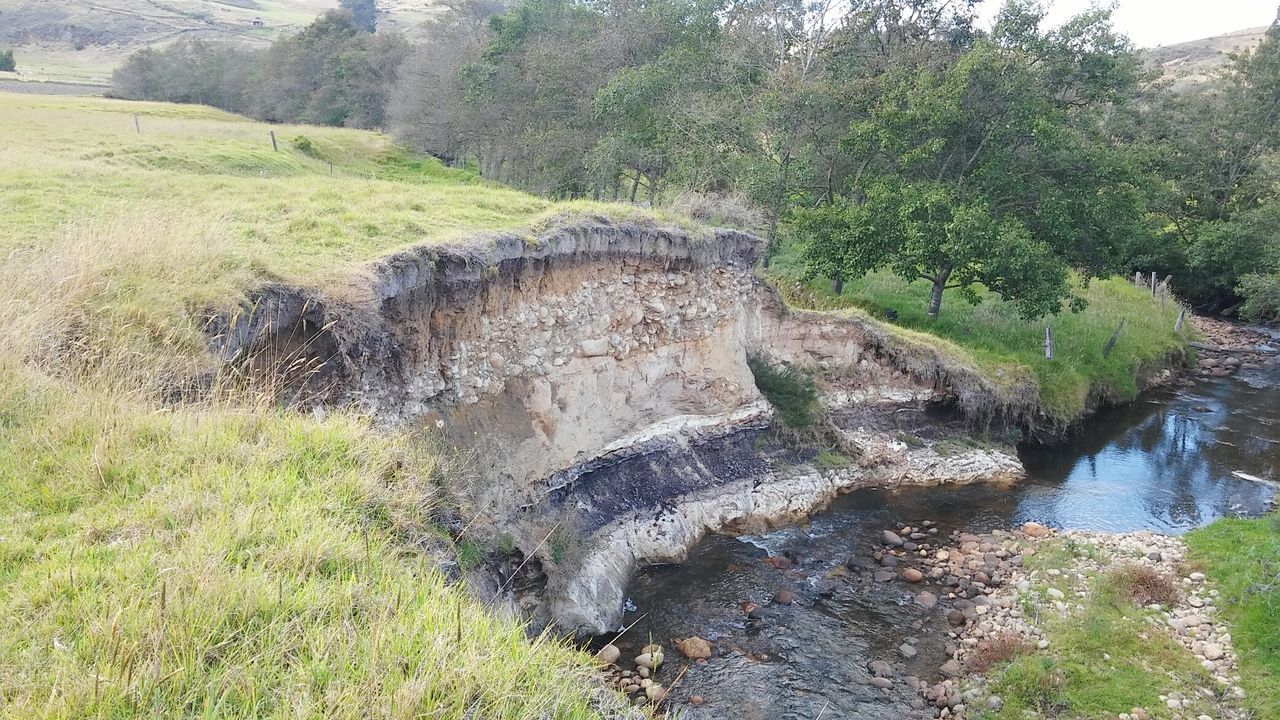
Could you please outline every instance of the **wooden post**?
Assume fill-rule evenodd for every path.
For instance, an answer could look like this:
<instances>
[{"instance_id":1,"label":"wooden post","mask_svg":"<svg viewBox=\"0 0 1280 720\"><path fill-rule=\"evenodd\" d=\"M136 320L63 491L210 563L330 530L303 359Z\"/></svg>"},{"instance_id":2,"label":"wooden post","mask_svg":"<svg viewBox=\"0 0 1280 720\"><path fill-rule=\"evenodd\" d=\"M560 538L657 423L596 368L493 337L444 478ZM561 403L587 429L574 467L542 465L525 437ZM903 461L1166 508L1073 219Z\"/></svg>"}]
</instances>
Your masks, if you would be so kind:
<instances>
[{"instance_id":1,"label":"wooden post","mask_svg":"<svg viewBox=\"0 0 1280 720\"><path fill-rule=\"evenodd\" d=\"M1157 278L1156 273L1153 269L1150 276L1150 280L1151 294L1153 298L1156 296L1156 288Z\"/></svg>"},{"instance_id":2,"label":"wooden post","mask_svg":"<svg viewBox=\"0 0 1280 720\"><path fill-rule=\"evenodd\" d=\"M1145 284L1142 272L1136 270L1133 281L1135 286L1139 287L1143 287Z\"/></svg>"},{"instance_id":3,"label":"wooden post","mask_svg":"<svg viewBox=\"0 0 1280 720\"><path fill-rule=\"evenodd\" d=\"M1104 358L1109 357L1110 352L1113 350L1117 342L1122 329L1125 324L1125 320L1122 319L1121 323L1118 326L1106 345L1103 354Z\"/></svg>"},{"instance_id":4,"label":"wooden post","mask_svg":"<svg viewBox=\"0 0 1280 720\"><path fill-rule=\"evenodd\" d=\"M274 130L270 130L270 136L273 148L273 150L278 152L278 148L276 136Z\"/></svg>"},{"instance_id":5,"label":"wooden post","mask_svg":"<svg viewBox=\"0 0 1280 720\"><path fill-rule=\"evenodd\" d=\"M137 134L141 134L139 117L136 113L134 116L135 128Z\"/></svg>"},{"instance_id":6,"label":"wooden post","mask_svg":"<svg viewBox=\"0 0 1280 720\"><path fill-rule=\"evenodd\" d=\"M1186 317L1187 311L1185 305L1181 311L1175 323L1174 328L1174 332L1176 333L1180 332Z\"/></svg>"},{"instance_id":7,"label":"wooden post","mask_svg":"<svg viewBox=\"0 0 1280 720\"><path fill-rule=\"evenodd\" d=\"M1053 359L1054 355L1054 341L1051 327L1046 326L1045 331L1044 350L1046 359Z\"/></svg>"}]
</instances>

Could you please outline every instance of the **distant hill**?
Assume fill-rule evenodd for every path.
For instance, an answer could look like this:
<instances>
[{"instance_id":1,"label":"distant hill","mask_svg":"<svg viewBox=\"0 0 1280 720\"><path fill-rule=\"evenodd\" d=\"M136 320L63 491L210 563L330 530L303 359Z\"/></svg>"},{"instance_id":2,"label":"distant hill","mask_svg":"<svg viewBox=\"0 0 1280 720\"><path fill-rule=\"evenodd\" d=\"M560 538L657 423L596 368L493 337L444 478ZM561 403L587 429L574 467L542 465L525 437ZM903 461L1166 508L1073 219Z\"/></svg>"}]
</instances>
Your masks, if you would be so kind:
<instances>
[{"instance_id":1,"label":"distant hill","mask_svg":"<svg viewBox=\"0 0 1280 720\"><path fill-rule=\"evenodd\" d=\"M18 74L0 73L0 80L34 80L106 85L112 71L129 54L141 48L162 45L184 36L262 44L303 27L324 11L338 7L338 0L0 0L0 49L14 48L18 64ZM1267 30L1263 27L1146 50L1148 62L1165 70L1173 78L1175 88L1183 89L1201 85L1226 63L1231 52L1256 46ZM380 28L409 32L436 13L439 0L378 0Z\"/></svg>"},{"instance_id":2,"label":"distant hill","mask_svg":"<svg viewBox=\"0 0 1280 720\"><path fill-rule=\"evenodd\" d=\"M324 11L338 7L338 0L0 0L0 49L14 48L18 74L0 73L0 80L11 79L107 84L112 70L129 54L141 48L162 45L185 36L258 44L264 44L304 26ZM431 16L434 0L379 0L381 27L406 31Z\"/></svg>"},{"instance_id":3,"label":"distant hill","mask_svg":"<svg viewBox=\"0 0 1280 720\"><path fill-rule=\"evenodd\" d=\"M1194 88L1212 80L1215 74L1227 65L1231 53L1253 48L1259 44L1265 35L1268 27L1257 27L1197 40L1149 49L1145 51L1147 61L1151 66L1161 68L1172 81L1174 89L1184 90Z\"/></svg>"}]
</instances>

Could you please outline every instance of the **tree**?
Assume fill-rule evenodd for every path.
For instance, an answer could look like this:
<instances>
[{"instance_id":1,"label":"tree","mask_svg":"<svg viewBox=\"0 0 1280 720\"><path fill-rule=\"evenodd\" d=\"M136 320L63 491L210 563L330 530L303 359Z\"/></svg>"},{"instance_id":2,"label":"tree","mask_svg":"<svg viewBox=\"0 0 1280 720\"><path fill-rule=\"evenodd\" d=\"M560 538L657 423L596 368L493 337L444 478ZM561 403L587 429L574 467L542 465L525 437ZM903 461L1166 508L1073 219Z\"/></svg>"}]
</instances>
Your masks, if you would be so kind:
<instances>
[{"instance_id":1,"label":"tree","mask_svg":"<svg viewBox=\"0 0 1280 720\"><path fill-rule=\"evenodd\" d=\"M1146 110L1134 119L1128 140L1148 152L1153 167L1166 179L1169 188L1157 210L1166 219L1167 230L1158 243L1136 255L1135 265L1172 275L1178 293L1204 308L1219 310L1239 302L1238 283L1245 274L1274 271L1280 259L1266 247L1275 247L1274 219L1280 216L1276 189L1280 181L1273 158L1280 145L1280 25L1273 25L1259 47L1236 56L1216 83L1202 92L1157 93L1140 106Z\"/></svg>"},{"instance_id":2,"label":"tree","mask_svg":"<svg viewBox=\"0 0 1280 720\"><path fill-rule=\"evenodd\" d=\"M340 0L339 6L351 13L356 24L367 32L372 33L376 30L377 11L376 0Z\"/></svg>"},{"instance_id":3,"label":"tree","mask_svg":"<svg viewBox=\"0 0 1280 720\"><path fill-rule=\"evenodd\" d=\"M0 72L16 72L16 64L13 51L11 50L0 51Z\"/></svg>"},{"instance_id":4,"label":"tree","mask_svg":"<svg viewBox=\"0 0 1280 720\"><path fill-rule=\"evenodd\" d=\"M1010 300L1026 318L1056 312L1067 298L1077 308L1082 301L1071 296L1070 269L1077 269L1086 277L1118 269L1127 237L1147 231L1144 221L1143 179L1135 160L1102 133L1101 111L1118 99L1134 80L1136 63L1124 42L1112 34L1106 13L1092 13L1046 35L1037 30L1043 16L1036 6L1012 4L1005 8L995 33L937 67L937 58L901 57L877 78L867 118L852 123L840 149L862 164L845 191L829 205L797 213L797 229L807 241L804 253L807 274L840 280L887 267L906 280L926 280L931 284L930 317L939 315L944 289L956 289L976 303L978 283Z\"/></svg>"}]
</instances>

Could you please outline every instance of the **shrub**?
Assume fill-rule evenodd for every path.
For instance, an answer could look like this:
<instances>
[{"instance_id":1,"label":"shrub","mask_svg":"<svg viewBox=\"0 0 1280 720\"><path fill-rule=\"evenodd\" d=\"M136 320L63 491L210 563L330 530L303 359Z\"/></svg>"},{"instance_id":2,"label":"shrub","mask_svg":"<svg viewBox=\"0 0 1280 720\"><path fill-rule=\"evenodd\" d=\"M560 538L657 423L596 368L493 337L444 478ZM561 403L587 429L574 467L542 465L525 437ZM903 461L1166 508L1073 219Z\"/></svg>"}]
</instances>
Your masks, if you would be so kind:
<instances>
[{"instance_id":1,"label":"shrub","mask_svg":"<svg viewBox=\"0 0 1280 720\"><path fill-rule=\"evenodd\" d=\"M313 142L304 135L297 135L291 142L295 149L304 154L313 157L317 156L315 147Z\"/></svg>"},{"instance_id":2,"label":"shrub","mask_svg":"<svg viewBox=\"0 0 1280 720\"><path fill-rule=\"evenodd\" d=\"M1269 321L1280 320L1280 273L1271 274L1252 274L1244 276L1236 289L1245 300L1239 311L1243 318L1256 321Z\"/></svg>"},{"instance_id":3,"label":"shrub","mask_svg":"<svg viewBox=\"0 0 1280 720\"><path fill-rule=\"evenodd\" d=\"M16 64L13 52L12 50L7 50L3 51L0 51L0 72L16 72Z\"/></svg>"},{"instance_id":4,"label":"shrub","mask_svg":"<svg viewBox=\"0 0 1280 720\"><path fill-rule=\"evenodd\" d=\"M1177 583L1174 578L1151 567L1130 564L1110 571L1103 581L1102 592L1111 594L1115 599L1141 606L1157 603L1163 605L1171 605L1177 602L1179 595Z\"/></svg>"},{"instance_id":5,"label":"shrub","mask_svg":"<svg viewBox=\"0 0 1280 720\"><path fill-rule=\"evenodd\" d=\"M671 209L691 218L707 224L727 226L758 234L767 228L762 214L743 194L724 195L683 191L671 202Z\"/></svg>"},{"instance_id":6,"label":"shrub","mask_svg":"<svg viewBox=\"0 0 1280 720\"><path fill-rule=\"evenodd\" d=\"M1022 636L1012 632L1006 632L994 638L981 641L969 658L969 666L972 671L979 674L985 673L994 666L1010 661L1019 656L1029 654L1032 650L1031 646Z\"/></svg>"},{"instance_id":7,"label":"shrub","mask_svg":"<svg viewBox=\"0 0 1280 720\"><path fill-rule=\"evenodd\" d=\"M815 424L818 414L817 392L814 379L802 370L792 366L774 367L758 356L748 357L748 364L753 374L757 387L775 409L778 416L787 427L798 430L808 428Z\"/></svg>"}]
</instances>

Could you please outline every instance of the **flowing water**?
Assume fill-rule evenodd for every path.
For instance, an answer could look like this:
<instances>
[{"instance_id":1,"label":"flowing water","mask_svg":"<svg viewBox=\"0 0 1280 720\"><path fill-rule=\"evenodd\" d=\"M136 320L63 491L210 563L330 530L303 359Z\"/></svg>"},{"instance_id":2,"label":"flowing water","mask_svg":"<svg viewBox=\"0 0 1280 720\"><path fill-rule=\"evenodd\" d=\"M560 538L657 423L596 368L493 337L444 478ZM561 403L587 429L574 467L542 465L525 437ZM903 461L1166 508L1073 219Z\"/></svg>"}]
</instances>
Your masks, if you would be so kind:
<instances>
[{"instance_id":1,"label":"flowing water","mask_svg":"<svg viewBox=\"0 0 1280 720\"><path fill-rule=\"evenodd\" d=\"M889 697L869 684L868 660L886 659L925 679L936 679L938 666L946 659L943 607L926 612L913 604L913 589L901 583L859 583L844 581L842 566L852 555L866 557L877 547L880 530L935 521L941 538L956 529L974 532L1013 527L1030 520L1065 529L1182 533L1228 515L1256 515L1268 509L1275 486L1236 475L1280 481L1280 364L1236 378L1205 380L1185 388L1153 392L1131 405L1103 412L1090 420L1077 438L1059 447L1023 450L1028 479L1013 488L982 486L854 492L804 524L755 537L707 537L692 550L685 564L647 568L633 581L625 623L632 627L617 641L628 658L650 641L662 642L672 655L671 640L696 634L714 643L716 655L705 663L691 665L672 690L672 703L688 718L760 719L933 717L932 712L910 707L916 694L898 682ZM748 600L767 607L767 617L748 620L739 605ZM682 663L669 663L657 679L671 687ZM768 603L782 589L795 594L791 606ZM761 561L768 556L786 557L792 566L782 570ZM908 641L919 654L905 661L898 648ZM693 694L706 699L699 707L686 704Z\"/></svg>"}]
</instances>

